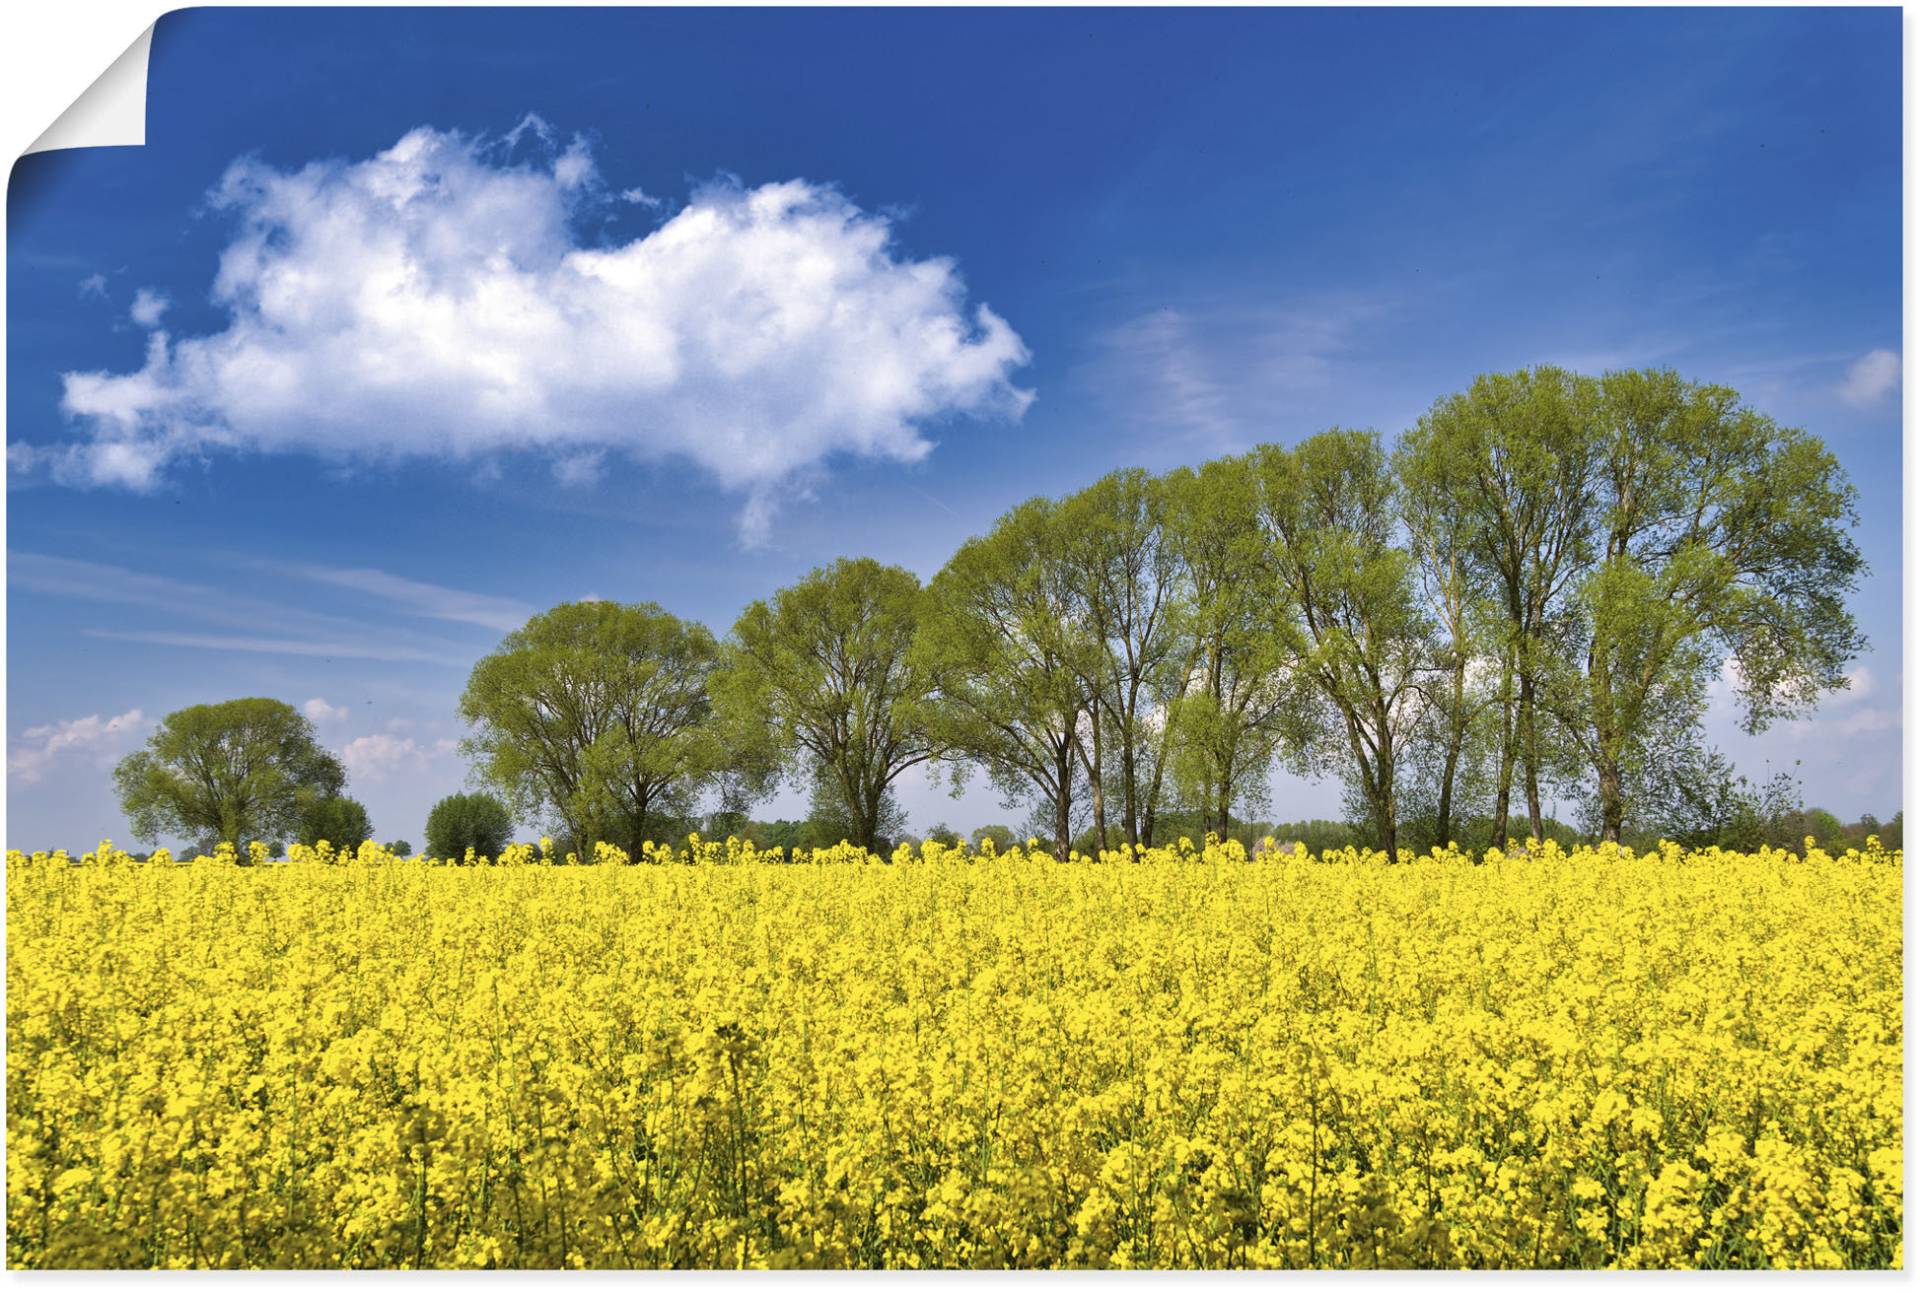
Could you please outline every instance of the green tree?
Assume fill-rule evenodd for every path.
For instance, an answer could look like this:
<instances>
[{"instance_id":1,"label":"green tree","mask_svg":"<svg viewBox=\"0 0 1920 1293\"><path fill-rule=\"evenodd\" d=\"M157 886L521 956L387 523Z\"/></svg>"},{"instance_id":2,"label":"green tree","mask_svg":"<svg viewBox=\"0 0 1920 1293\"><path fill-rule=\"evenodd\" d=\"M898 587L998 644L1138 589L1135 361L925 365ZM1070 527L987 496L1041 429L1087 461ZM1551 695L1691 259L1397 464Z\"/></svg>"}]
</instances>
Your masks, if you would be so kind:
<instances>
[{"instance_id":1,"label":"green tree","mask_svg":"<svg viewBox=\"0 0 1920 1293\"><path fill-rule=\"evenodd\" d=\"M402 839L389 842L382 847L396 856L405 857L413 855L413 847L410 841Z\"/></svg>"},{"instance_id":2,"label":"green tree","mask_svg":"<svg viewBox=\"0 0 1920 1293\"><path fill-rule=\"evenodd\" d=\"M524 816L545 812L557 818L573 847L584 855L599 840L615 843L636 857L652 833L680 823L729 760L720 731L711 721L707 684L721 653L706 627L679 619L655 605L592 601L561 604L534 618L476 664L461 702L461 713L473 729L464 747L482 776Z\"/></svg>"},{"instance_id":3,"label":"green tree","mask_svg":"<svg viewBox=\"0 0 1920 1293\"><path fill-rule=\"evenodd\" d=\"M1419 588L1434 626L1433 658L1416 683L1424 705L1411 749L1409 807L1418 819L1422 845L1445 845L1455 842L1462 811L1477 811L1489 770L1486 756L1497 735L1491 728L1512 670L1503 670L1499 616L1483 567L1474 560L1475 521L1454 505L1453 482L1419 469L1405 445L1394 455L1409 549ZM1510 724L1505 747L1513 745Z\"/></svg>"},{"instance_id":4,"label":"green tree","mask_svg":"<svg viewBox=\"0 0 1920 1293\"><path fill-rule=\"evenodd\" d=\"M511 839L513 820L509 806L495 795L483 792L449 794L437 802L430 811L426 824L427 855L455 862L462 860L470 847L477 857L497 859Z\"/></svg>"},{"instance_id":5,"label":"green tree","mask_svg":"<svg viewBox=\"0 0 1920 1293\"><path fill-rule=\"evenodd\" d=\"M925 592L911 572L865 558L839 560L746 609L733 628L725 666L711 681L716 704L735 732L759 732L750 745L787 756L805 755L805 773L821 777L848 816L850 841L872 849L881 832L883 812L895 781L906 770L941 757L947 749L937 709L938 678L912 648L925 610Z\"/></svg>"},{"instance_id":6,"label":"green tree","mask_svg":"<svg viewBox=\"0 0 1920 1293\"><path fill-rule=\"evenodd\" d=\"M1542 781L1555 757L1546 745L1539 704L1542 679L1565 648L1564 631L1574 584L1591 559L1590 527L1600 446L1596 384L1554 367L1477 377L1467 392L1440 399L1404 439L1397 459L1400 478L1426 509L1437 509L1465 523L1464 553L1487 581L1503 617L1501 664L1503 710L1493 829L1496 846L1507 838L1510 789L1517 764L1525 790L1531 834L1543 832Z\"/></svg>"},{"instance_id":7,"label":"green tree","mask_svg":"<svg viewBox=\"0 0 1920 1293\"><path fill-rule=\"evenodd\" d=\"M1086 638L1076 631L1072 579L1059 506L1041 498L1021 504L998 520L987 535L964 543L929 585L928 610L914 647L923 667L942 679L940 715L944 744L983 768L1008 804L1034 799L1051 809L1055 838L1067 839L1075 796L1077 742L1090 699L1084 682Z\"/></svg>"},{"instance_id":8,"label":"green tree","mask_svg":"<svg viewBox=\"0 0 1920 1293\"><path fill-rule=\"evenodd\" d=\"M1685 382L1670 370L1609 373L1601 382L1599 414L1604 433L1590 514L1596 563L1576 585L1585 659L1565 669L1554 691L1555 710L1591 769L1602 836L1618 842L1629 811L1628 787L1654 767L1673 734L1691 729L1705 709L1707 689L1727 660L1749 732L1812 705L1824 691L1846 687L1845 667L1864 644L1845 602L1865 566L1850 536L1856 496L1833 456L1817 438L1751 410L1729 388Z\"/></svg>"},{"instance_id":9,"label":"green tree","mask_svg":"<svg viewBox=\"0 0 1920 1293\"><path fill-rule=\"evenodd\" d=\"M1291 689L1293 678L1283 638L1270 630L1275 617L1284 617L1288 588L1279 578L1261 527L1259 494L1251 459L1237 456L1177 470L1166 479L1168 540L1184 582L1186 675L1174 689L1169 726L1175 738L1173 768L1181 799L1198 809L1200 830L1230 836L1236 804L1249 813L1264 807L1273 755L1283 739L1305 739L1294 720L1303 711Z\"/></svg>"},{"instance_id":10,"label":"green tree","mask_svg":"<svg viewBox=\"0 0 1920 1293\"><path fill-rule=\"evenodd\" d=\"M1069 538L1077 626L1088 636L1090 649L1081 655L1085 686L1094 701L1082 749L1092 790L1095 831L1103 841L1107 838L1106 787L1109 771L1102 745L1105 736L1115 755L1110 770L1120 790L1124 837L1129 845L1152 842L1154 813L1165 769L1170 733L1166 718L1185 674L1180 615L1178 558L1164 528L1167 494L1164 482L1137 468L1109 474L1062 502L1059 521Z\"/></svg>"},{"instance_id":11,"label":"green tree","mask_svg":"<svg viewBox=\"0 0 1920 1293\"><path fill-rule=\"evenodd\" d=\"M839 778L816 764L809 795L809 811L798 837L802 847L830 848L844 841L859 843L864 821L845 801ZM887 854L908 829L908 815L890 786L882 795L874 818L871 837L862 846L876 853Z\"/></svg>"},{"instance_id":12,"label":"green tree","mask_svg":"<svg viewBox=\"0 0 1920 1293\"><path fill-rule=\"evenodd\" d=\"M1290 613L1277 624L1302 676L1316 690L1328 716L1327 745L1348 763L1349 779L1373 835L1390 858L1397 855L1397 774L1403 745L1420 710L1415 683L1428 658L1429 626L1414 594L1410 555L1397 543L1400 525L1397 487L1377 437L1371 432L1334 429L1306 439L1293 449L1262 445L1253 454L1261 491L1261 517Z\"/></svg>"},{"instance_id":13,"label":"green tree","mask_svg":"<svg viewBox=\"0 0 1920 1293\"><path fill-rule=\"evenodd\" d=\"M325 840L338 849L352 850L373 836L370 820L365 807L356 800L340 795L311 799L303 808L295 835L300 843L311 846Z\"/></svg>"},{"instance_id":14,"label":"green tree","mask_svg":"<svg viewBox=\"0 0 1920 1293\"><path fill-rule=\"evenodd\" d=\"M990 841L997 852L1005 852L1017 842L1015 834L1012 828L1002 824L990 824L978 828L972 833L971 842L977 850Z\"/></svg>"},{"instance_id":15,"label":"green tree","mask_svg":"<svg viewBox=\"0 0 1920 1293\"><path fill-rule=\"evenodd\" d=\"M294 833L310 803L341 794L346 776L338 759L318 744L310 721L288 704L274 699L246 698L185 708L167 716L143 749L123 758L113 773L121 805L137 837L150 842L166 835L246 846L253 839Z\"/></svg>"}]
</instances>

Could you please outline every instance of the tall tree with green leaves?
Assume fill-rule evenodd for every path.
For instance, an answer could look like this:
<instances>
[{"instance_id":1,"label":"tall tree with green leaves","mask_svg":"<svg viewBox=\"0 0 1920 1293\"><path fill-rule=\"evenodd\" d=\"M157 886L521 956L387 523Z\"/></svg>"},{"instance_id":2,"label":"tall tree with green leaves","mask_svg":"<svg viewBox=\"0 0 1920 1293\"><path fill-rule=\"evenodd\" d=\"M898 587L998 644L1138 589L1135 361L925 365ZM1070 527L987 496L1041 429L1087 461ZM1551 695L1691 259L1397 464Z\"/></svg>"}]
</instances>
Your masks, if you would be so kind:
<instances>
[{"instance_id":1,"label":"tall tree with green leaves","mask_svg":"<svg viewBox=\"0 0 1920 1293\"><path fill-rule=\"evenodd\" d=\"M1187 668L1173 713L1174 773L1182 798L1199 810L1203 829L1229 836L1236 803L1251 812L1265 805L1268 776L1276 748L1289 734L1301 709L1291 691L1292 675L1283 639L1270 630L1288 591L1279 580L1261 527L1259 494L1252 459L1240 455L1174 471L1166 478L1168 542L1178 561L1186 610Z\"/></svg>"},{"instance_id":2,"label":"tall tree with green leaves","mask_svg":"<svg viewBox=\"0 0 1920 1293\"><path fill-rule=\"evenodd\" d=\"M1032 499L1010 510L985 535L965 542L928 586L928 610L915 645L923 667L942 679L940 713L947 745L981 768L1009 801L1036 799L1051 812L1055 846L1065 850L1071 837L1081 722L1091 703L1086 655L1091 643L1075 621L1072 573L1060 506L1047 499Z\"/></svg>"},{"instance_id":3,"label":"tall tree with green leaves","mask_svg":"<svg viewBox=\"0 0 1920 1293\"><path fill-rule=\"evenodd\" d=\"M1466 392L1440 399L1403 440L1397 463L1402 481L1429 506L1447 510L1470 526L1468 552L1488 580L1504 618L1503 667L1512 670L1513 707L1506 723L1496 794L1494 844L1506 839L1511 781L1517 763L1526 796L1530 830L1537 837L1545 829L1541 782L1553 754L1545 744L1539 701L1542 679L1570 649L1567 636L1574 585L1592 560L1590 527L1600 458L1597 383L1554 367L1479 376Z\"/></svg>"},{"instance_id":4,"label":"tall tree with green leaves","mask_svg":"<svg viewBox=\"0 0 1920 1293\"><path fill-rule=\"evenodd\" d=\"M168 715L143 748L119 762L113 774L123 809L138 839L151 841L167 835L243 847L252 840L294 834L313 805L341 794L346 778L341 762L317 743L311 721L283 701L265 698L248 698L188 707Z\"/></svg>"},{"instance_id":5,"label":"tall tree with green leaves","mask_svg":"<svg viewBox=\"0 0 1920 1293\"><path fill-rule=\"evenodd\" d=\"M1138 468L1113 472L1061 502L1061 522L1070 539L1070 560L1078 618L1094 647L1085 657L1085 682L1093 701L1084 751L1093 792L1096 827L1104 843L1106 828L1105 782L1110 771L1120 790L1124 838L1130 847L1151 841L1153 813L1165 767L1167 717L1184 673L1178 558L1165 532L1165 483Z\"/></svg>"},{"instance_id":6,"label":"tall tree with green leaves","mask_svg":"<svg viewBox=\"0 0 1920 1293\"><path fill-rule=\"evenodd\" d=\"M1416 583L1434 625L1432 666L1417 683L1425 702L1415 757L1431 800L1431 841L1443 845L1454 842L1463 776L1479 770L1490 710L1503 699L1502 683L1511 684L1507 653L1502 651L1497 609L1484 565L1475 561L1475 518L1456 507L1452 482L1409 467L1409 448L1403 444L1394 457L1408 548L1416 575ZM1511 720L1501 746L1513 749Z\"/></svg>"},{"instance_id":7,"label":"tall tree with green leaves","mask_svg":"<svg viewBox=\"0 0 1920 1293\"><path fill-rule=\"evenodd\" d=\"M473 730L463 746L483 779L499 790L524 818L546 812L557 819L573 847L584 854L599 840L615 843L636 857L653 832L679 825L726 760L711 723L707 681L721 659L718 645L704 625L680 620L656 605L587 601L558 605L507 636L499 648L476 664L461 702L461 713Z\"/></svg>"},{"instance_id":8,"label":"tall tree with green leaves","mask_svg":"<svg viewBox=\"0 0 1920 1293\"><path fill-rule=\"evenodd\" d=\"M1396 856L1398 815L1397 774L1405 741L1421 711L1418 677L1428 665L1430 628L1414 590L1410 556L1401 544L1398 488L1376 434L1335 428L1306 439L1292 449L1267 444L1254 450L1263 528L1285 600L1275 630L1287 644L1303 680L1312 685L1330 717L1327 746L1344 757L1352 787L1374 837L1390 858Z\"/></svg>"},{"instance_id":9,"label":"tall tree with green leaves","mask_svg":"<svg viewBox=\"0 0 1920 1293\"><path fill-rule=\"evenodd\" d=\"M736 622L728 645L726 666L713 679L712 693L723 714L744 731L758 726L766 747L807 757L806 772L817 769L846 811L857 845L873 846L892 784L907 770L941 757L949 747L938 712L939 679L927 659L912 650L926 610L925 592L912 572L862 558L837 560L765 600L752 603Z\"/></svg>"},{"instance_id":10,"label":"tall tree with green leaves","mask_svg":"<svg viewBox=\"0 0 1920 1293\"><path fill-rule=\"evenodd\" d=\"M1618 842L1631 807L1627 793L1677 734L1691 729L1704 710L1707 689L1728 659L1748 731L1813 705L1822 692L1847 686L1845 668L1864 643L1845 603L1865 566L1849 532L1856 520L1854 490L1821 440L1750 409L1732 389L1684 381L1672 371L1611 372L1600 383L1599 423L1603 429L1591 522L1596 563L1576 586L1585 651L1552 691L1556 712L1590 765L1602 836Z\"/></svg>"}]
</instances>

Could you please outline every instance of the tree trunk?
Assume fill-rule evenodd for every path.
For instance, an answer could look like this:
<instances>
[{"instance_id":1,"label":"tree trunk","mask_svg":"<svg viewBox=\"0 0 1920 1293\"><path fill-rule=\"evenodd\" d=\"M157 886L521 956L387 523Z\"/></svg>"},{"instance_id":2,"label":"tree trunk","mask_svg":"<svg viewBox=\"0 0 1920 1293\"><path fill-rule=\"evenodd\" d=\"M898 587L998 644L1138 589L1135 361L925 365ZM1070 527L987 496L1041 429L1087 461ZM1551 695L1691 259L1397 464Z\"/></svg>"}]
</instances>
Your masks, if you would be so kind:
<instances>
[{"instance_id":1,"label":"tree trunk","mask_svg":"<svg viewBox=\"0 0 1920 1293\"><path fill-rule=\"evenodd\" d=\"M1379 716L1381 735L1375 774L1379 784L1378 798L1382 825L1383 847L1389 863L1397 863L1397 808L1395 792L1395 752L1387 716L1383 712Z\"/></svg>"},{"instance_id":2,"label":"tree trunk","mask_svg":"<svg viewBox=\"0 0 1920 1293\"><path fill-rule=\"evenodd\" d=\"M1624 796L1620 770L1617 760L1602 756L1596 763L1598 797L1602 823L1602 840L1618 844L1621 840L1624 815Z\"/></svg>"},{"instance_id":3,"label":"tree trunk","mask_svg":"<svg viewBox=\"0 0 1920 1293\"><path fill-rule=\"evenodd\" d=\"M1496 783L1496 800L1489 848L1504 849L1508 840L1512 782L1515 763L1515 721L1512 703L1512 663L1510 654L1502 665L1500 765Z\"/></svg>"},{"instance_id":4,"label":"tree trunk","mask_svg":"<svg viewBox=\"0 0 1920 1293\"><path fill-rule=\"evenodd\" d=\"M1072 757L1073 751L1070 739L1061 744L1056 762L1057 789L1054 797L1055 813L1055 843L1054 852L1057 859L1065 861L1070 851Z\"/></svg>"},{"instance_id":5,"label":"tree trunk","mask_svg":"<svg viewBox=\"0 0 1920 1293\"><path fill-rule=\"evenodd\" d=\"M1545 836L1539 784L1539 760L1537 734L1537 710L1534 691L1535 684L1530 670L1522 672L1520 714L1523 751L1523 773L1527 802L1531 837L1538 840Z\"/></svg>"},{"instance_id":6,"label":"tree trunk","mask_svg":"<svg viewBox=\"0 0 1920 1293\"><path fill-rule=\"evenodd\" d=\"M1090 782L1097 853L1107 847L1107 828L1104 797L1103 759L1100 735L1100 721L1097 706L1091 714L1092 748L1092 761L1090 769Z\"/></svg>"},{"instance_id":7,"label":"tree trunk","mask_svg":"<svg viewBox=\"0 0 1920 1293\"><path fill-rule=\"evenodd\" d=\"M1456 645L1448 739L1440 780L1436 827L1437 844L1444 847L1452 846L1452 799L1460 758L1464 748L1467 724L1465 705L1465 652Z\"/></svg>"}]
</instances>

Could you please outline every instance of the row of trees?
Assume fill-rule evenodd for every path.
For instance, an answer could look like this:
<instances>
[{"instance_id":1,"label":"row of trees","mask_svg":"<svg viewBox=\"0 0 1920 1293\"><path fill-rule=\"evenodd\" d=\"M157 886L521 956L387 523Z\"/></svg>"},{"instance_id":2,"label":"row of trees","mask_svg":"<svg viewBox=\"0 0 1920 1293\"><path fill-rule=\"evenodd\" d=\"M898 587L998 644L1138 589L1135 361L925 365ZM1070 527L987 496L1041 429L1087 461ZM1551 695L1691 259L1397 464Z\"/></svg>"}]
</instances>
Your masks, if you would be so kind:
<instances>
[{"instance_id":1,"label":"row of trees","mask_svg":"<svg viewBox=\"0 0 1920 1293\"><path fill-rule=\"evenodd\" d=\"M1589 832L1607 839L1741 803L1742 785L1700 738L1709 686L1727 678L1753 731L1839 687L1861 641L1845 602L1860 575L1853 490L1820 440L1747 407L1733 391L1654 370L1588 377L1545 367L1481 379L1440 402L1391 448L1370 432L1339 429L1167 474L1120 470L1063 499L1030 499L963 546L930 583L867 558L841 560L746 608L726 641L651 604L567 603L533 619L476 666L461 702L474 769L527 820L548 819L583 852L601 838L632 850L704 804L733 820L787 777L813 791L815 812L867 846L898 831L897 780L925 764L960 783L977 771L1064 840L1151 845L1172 813L1226 833L1260 811L1273 767L1340 778L1364 838L1382 847L1546 834L1549 796L1579 803Z\"/></svg>"}]
</instances>

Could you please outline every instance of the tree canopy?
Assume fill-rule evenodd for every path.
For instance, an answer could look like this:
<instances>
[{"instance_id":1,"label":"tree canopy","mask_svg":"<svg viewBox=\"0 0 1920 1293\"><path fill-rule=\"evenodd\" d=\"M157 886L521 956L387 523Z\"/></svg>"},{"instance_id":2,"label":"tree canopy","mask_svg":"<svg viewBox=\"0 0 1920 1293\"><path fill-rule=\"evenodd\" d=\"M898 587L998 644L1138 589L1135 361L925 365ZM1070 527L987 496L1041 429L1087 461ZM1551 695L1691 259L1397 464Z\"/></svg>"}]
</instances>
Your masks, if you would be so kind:
<instances>
[{"instance_id":1,"label":"tree canopy","mask_svg":"<svg viewBox=\"0 0 1920 1293\"><path fill-rule=\"evenodd\" d=\"M118 763L114 777L123 809L138 839L152 841L167 835L241 847L256 839L298 834L304 815L318 802L340 795L347 779L340 761L317 743L311 721L285 702L264 698L245 698L187 707L166 716L144 747Z\"/></svg>"}]
</instances>

